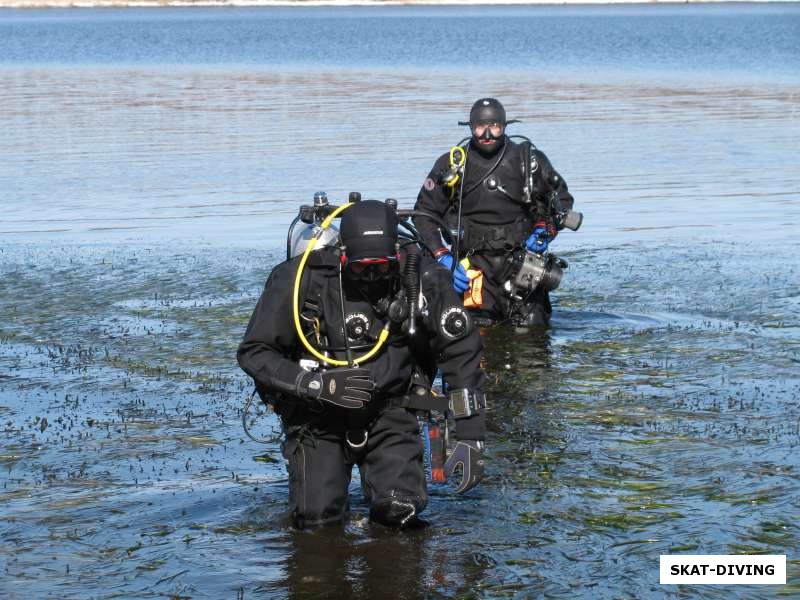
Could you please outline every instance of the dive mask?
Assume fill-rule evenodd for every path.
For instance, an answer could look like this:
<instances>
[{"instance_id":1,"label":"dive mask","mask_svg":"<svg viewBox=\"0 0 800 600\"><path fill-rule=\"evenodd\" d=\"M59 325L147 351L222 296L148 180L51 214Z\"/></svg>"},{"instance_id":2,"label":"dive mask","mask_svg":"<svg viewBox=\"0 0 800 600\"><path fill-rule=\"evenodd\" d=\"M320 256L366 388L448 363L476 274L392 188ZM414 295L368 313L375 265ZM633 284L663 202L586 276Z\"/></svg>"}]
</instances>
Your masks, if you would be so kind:
<instances>
[{"instance_id":1,"label":"dive mask","mask_svg":"<svg viewBox=\"0 0 800 600\"><path fill-rule=\"evenodd\" d=\"M504 124L497 122L481 122L475 124L472 128L473 133L477 138L484 139L496 139L500 137L504 129Z\"/></svg>"},{"instance_id":2,"label":"dive mask","mask_svg":"<svg viewBox=\"0 0 800 600\"><path fill-rule=\"evenodd\" d=\"M386 257L382 258L367 258L354 261L345 261L345 271L350 278L357 281L361 281L372 282L393 277L399 272L399 260L395 257Z\"/></svg>"},{"instance_id":3,"label":"dive mask","mask_svg":"<svg viewBox=\"0 0 800 600\"><path fill-rule=\"evenodd\" d=\"M503 144L504 136L505 124L497 121L482 121L471 125L473 146L482 154L489 156L493 155Z\"/></svg>"}]
</instances>

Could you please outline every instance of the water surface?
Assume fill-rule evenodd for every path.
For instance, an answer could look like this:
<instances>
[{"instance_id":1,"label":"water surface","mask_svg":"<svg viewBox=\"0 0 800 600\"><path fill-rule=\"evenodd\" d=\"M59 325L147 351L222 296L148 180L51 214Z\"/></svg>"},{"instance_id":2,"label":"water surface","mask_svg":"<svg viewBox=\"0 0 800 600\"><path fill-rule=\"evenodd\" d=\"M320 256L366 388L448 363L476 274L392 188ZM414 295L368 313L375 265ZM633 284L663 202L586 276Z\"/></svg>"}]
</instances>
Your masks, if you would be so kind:
<instances>
[{"instance_id":1,"label":"water surface","mask_svg":"<svg viewBox=\"0 0 800 600\"><path fill-rule=\"evenodd\" d=\"M0 587L5 597L109 598L526 597L639 598L643 597L766 598L799 595L800 293L796 239L800 214L800 82L797 5L584 7L0 11L0 469ZM245 438L239 419L250 384L235 366L234 351L269 270L282 259L283 235L299 204L324 188L335 202L352 190L411 206L433 160L466 133L455 124L481 95L495 95L563 174L586 216L581 232L561 234L552 248L570 262L549 333L486 331L487 363L495 409L490 419L487 480L469 496L453 497L434 487L425 529L399 534L369 524L356 481L352 517L343 528L294 533L283 516L288 490L273 415L252 422L264 446ZM660 587L658 556L670 554L787 553L789 579L787 587Z\"/></svg>"}]
</instances>

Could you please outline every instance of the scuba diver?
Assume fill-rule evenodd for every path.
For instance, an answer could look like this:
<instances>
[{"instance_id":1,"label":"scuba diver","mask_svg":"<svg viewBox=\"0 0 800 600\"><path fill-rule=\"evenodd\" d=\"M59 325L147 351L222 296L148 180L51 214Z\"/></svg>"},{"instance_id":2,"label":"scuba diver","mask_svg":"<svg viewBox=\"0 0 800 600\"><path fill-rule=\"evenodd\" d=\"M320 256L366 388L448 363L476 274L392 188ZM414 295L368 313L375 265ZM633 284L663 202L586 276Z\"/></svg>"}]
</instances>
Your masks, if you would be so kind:
<instances>
[{"instance_id":1,"label":"scuba diver","mask_svg":"<svg viewBox=\"0 0 800 600\"><path fill-rule=\"evenodd\" d=\"M480 325L509 321L519 325L548 326L552 310L548 292L559 285L566 262L547 252L549 245L563 227L577 230L582 220L581 214L571 210L574 202L566 183L553 167L547 157L525 137L506 135L506 127L517 120L507 121L504 106L495 98L481 98L471 108L468 122L458 122L471 128L471 135L438 159L422 186L414 209L446 220L451 231L449 236L436 221L423 214L414 217L414 223L427 246L433 249L434 258L452 271L452 284L456 292L464 295L464 303ZM453 242L450 249L442 241L443 236ZM514 142L511 138L523 138L521 143Z\"/></svg>"},{"instance_id":2,"label":"scuba diver","mask_svg":"<svg viewBox=\"0 0 800 600\"><path fill-rule=\"evenodd\" d=\"M357 464L372 521L401 528L415 524L428 499L418 412L429 410L437 403L454 417L457 441L442 469L457 481L456 492L464 492L477 485L482 477L486 398L482 391L485 376L481 367L482 341L450 284L450 273L420 252L416 239L399 236L397 203L361 200L333 207L322 194L315 195L315 205L300 208L305 223L314 224L312 213L326 217L313 228L301 257L287 241L288 259L273 268L237 351L238 364L253 379L259 395L280 416L284 437L282 448L289 475L289 502L293 524L299 528L338 522L346 516L352 468ZM448 385L448 395L433 396L430 385L439 368ZM331 221L341 213L339 236L332 235Z\"/></svg>"}]
</instances>

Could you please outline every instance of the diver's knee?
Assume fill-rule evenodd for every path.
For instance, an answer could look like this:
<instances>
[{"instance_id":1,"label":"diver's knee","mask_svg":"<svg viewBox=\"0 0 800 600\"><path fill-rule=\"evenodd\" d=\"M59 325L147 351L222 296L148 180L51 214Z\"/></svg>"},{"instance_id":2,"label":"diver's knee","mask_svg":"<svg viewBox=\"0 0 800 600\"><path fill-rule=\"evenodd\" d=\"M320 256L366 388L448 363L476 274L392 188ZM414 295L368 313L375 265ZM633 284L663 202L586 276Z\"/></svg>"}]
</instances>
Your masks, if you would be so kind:
<instances>
[{"instance_id":1,"label":"diver's knee","mask_svg":"<svg viewBox=\"0 0 800 600\"><path fill-rule=\"evenodd\" d=\"M387 526L404 528L411 525L417 521L419 513L424 510L426 503L426 499L415 496L401 496L392 494L391 496L381 498L374 501L370 509L370 519Z\"/></svg>"}]
</instances>

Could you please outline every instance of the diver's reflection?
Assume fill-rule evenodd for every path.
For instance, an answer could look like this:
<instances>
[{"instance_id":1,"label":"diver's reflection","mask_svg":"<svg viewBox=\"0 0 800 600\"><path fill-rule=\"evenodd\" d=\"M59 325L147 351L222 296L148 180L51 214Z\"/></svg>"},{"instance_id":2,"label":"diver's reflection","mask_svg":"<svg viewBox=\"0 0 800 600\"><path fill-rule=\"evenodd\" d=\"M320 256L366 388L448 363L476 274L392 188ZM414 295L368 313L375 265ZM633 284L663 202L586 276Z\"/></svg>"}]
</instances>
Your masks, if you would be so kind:
<instances>
[{"instance_id":1,"label":"diver's reflection","mask_svg":"<svg viewBox=\"0 0 800 600\"><path fill-rule=\"evenodd\" d=\"M421 529L410 531L389 530L378 525L365 524L366 531L348 532L348 526L332 526L306 530L290 530L290 553L287 559L285 586L288 599L332 598L419 598L425 596L425 577L423 551L426 535Z\"/></svg>"}]
</instances>

